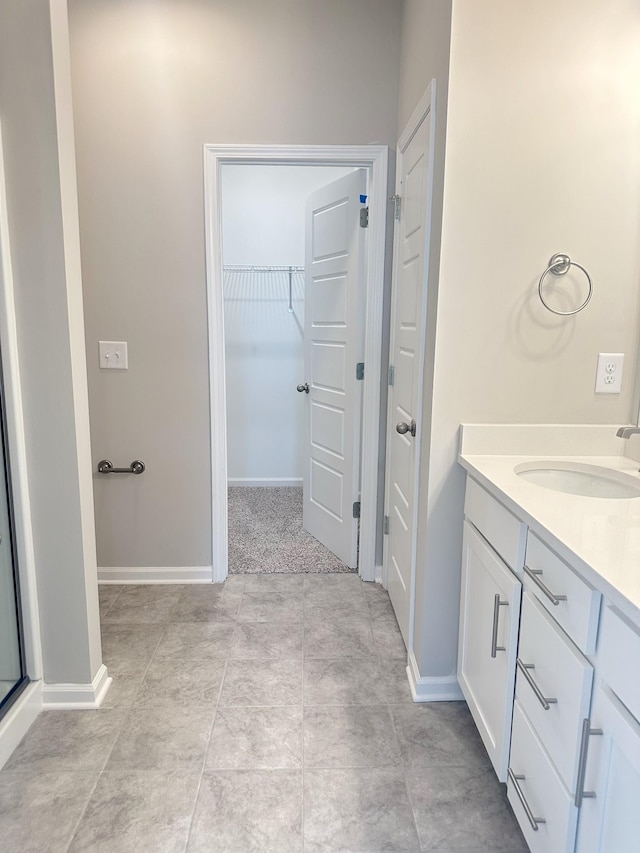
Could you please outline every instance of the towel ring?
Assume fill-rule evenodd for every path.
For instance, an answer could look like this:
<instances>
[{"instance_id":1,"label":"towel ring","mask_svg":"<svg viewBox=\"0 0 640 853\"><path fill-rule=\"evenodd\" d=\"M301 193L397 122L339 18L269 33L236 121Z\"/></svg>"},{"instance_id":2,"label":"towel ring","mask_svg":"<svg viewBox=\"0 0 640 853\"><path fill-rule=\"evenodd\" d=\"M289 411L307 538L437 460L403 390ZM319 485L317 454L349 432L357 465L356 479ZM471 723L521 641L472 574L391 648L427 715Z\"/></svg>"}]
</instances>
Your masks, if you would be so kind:
<instances>
[{"instance_id":1,"label":"towel ring","mask_svg":"<svg viewBox=\"0 0 640 853\"><path fill-rule=\"evenodd\" d=\"M583 266L572 260L567 254L561 253L556 253L550 258L548 266L545 270L540 278L538 286L538 293L541 301L545 308L556 315L566 316L575 315L585 308L591 299L593 292L593 285L592 280L587 271ZM577 308L570 311L560 311L551 307L543 297L542 289L545 278L550 273L556 276L561 276L566 274L573 265L582 271L586 277L588 284L588 293L586 298L582 304Z\"/></svg>"}]
</instances>

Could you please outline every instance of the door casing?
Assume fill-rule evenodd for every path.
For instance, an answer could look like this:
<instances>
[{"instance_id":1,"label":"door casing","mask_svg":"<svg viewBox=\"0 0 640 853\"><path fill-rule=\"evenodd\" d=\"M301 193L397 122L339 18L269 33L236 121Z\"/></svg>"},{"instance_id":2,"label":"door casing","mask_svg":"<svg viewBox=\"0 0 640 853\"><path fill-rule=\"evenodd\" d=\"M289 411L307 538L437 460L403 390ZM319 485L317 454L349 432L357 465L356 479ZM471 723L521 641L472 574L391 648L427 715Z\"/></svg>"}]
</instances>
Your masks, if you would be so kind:
<instances>
[{"instance_id":1,"label":"door casing","mask_svg":"<svg viewBox=\"0 0 640 853\"><path fill-rule=\"evenodd\" d=\"M368 173L369 219L365 251L367 269L364 328L365 371L363 385L361 463L362 461L359 573L362 580L373 581L380 576L380 568L376 566L376 535L378 527L378 479L381 409L381 366L384 316L384 282L387 204L388 147L380 145L273 146L265 145L204 145L205 229L210 398L212 535L212 581L223 582L228 574L227 419L220 414L226 412L221 195L221 168L228 164L347 166L366 169Z\"/></svg>"}]
</instances>

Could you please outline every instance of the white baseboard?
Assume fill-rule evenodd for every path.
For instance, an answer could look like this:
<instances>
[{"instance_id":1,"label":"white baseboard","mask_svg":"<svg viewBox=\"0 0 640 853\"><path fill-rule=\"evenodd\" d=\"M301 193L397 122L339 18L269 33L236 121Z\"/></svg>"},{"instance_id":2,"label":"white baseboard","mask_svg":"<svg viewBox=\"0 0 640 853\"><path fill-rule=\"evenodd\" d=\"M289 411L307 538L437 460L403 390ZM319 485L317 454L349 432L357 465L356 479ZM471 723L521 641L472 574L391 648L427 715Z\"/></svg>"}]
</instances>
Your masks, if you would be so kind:
<instances>
[{"instance_id":1,"label":"white baseboard","mask_svg":"<svg viewBox=\"0 0 640 853\"><path fill-rule=\"evenodd\" d=\"M36 719L42 709L42 684L39 680L28 685L0 722L0 769L2 768Z\"/></svg>"},{"instance_id":2,"label":"white baseboard","mask_svg":"<svg viewBox=\"0 0 640 853\"><path fill-rule=\"evenodd\" d=\"M421 677L413 651L409 653L409 662L406 669L412 695L413 702L430 702L463 700L464 698L455 675L442 677Z\"/></svg>"},{"instance_id":3,"label":"white baseboard","mask_svg":"<svg viewBox=\"0 0 640 853\"><path fill-rule=\"evenodd\" d=\"M102 664L92 682L85 684L44 684L42 688L42 710L86 710L99 708L112 682L112 678L108 674L106 666Z\"/></svg>"},{"instance_id":4,"label":"white baseboard","mask_svg":"<svg viewBox=\"0 0 640 853\"><path fill-rule=\"evenodd\" d=\"M103 584L125 584L129 583L136 584L161 584L212 583L213 574L211 566L198 566L194 567L98 567L98 583Z\"/></svg>"},{"instance_id":5,"label":"white baseboard","mask_svg":"<svg viewBox=\"0 0 640 853\"><path fill-rule=\"evenodd\" d=\"M228 485L235 487L301 487L303 484L303 478L228 478Z\"/></svg>"}]
</instances>

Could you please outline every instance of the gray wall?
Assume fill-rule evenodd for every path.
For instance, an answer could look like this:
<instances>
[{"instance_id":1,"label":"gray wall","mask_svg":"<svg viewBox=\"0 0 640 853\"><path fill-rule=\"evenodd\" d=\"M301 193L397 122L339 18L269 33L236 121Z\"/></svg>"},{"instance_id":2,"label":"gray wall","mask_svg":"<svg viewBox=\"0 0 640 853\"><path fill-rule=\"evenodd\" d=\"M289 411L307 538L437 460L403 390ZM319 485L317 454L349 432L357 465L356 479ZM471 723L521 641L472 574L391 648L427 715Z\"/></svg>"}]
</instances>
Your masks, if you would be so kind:
<instances>
[{"instance_id":1,"label":"gray wall","mask_svg":"<svg viewBox=\"0 0 640 853\"><path fill-rule=\"evenodd\" d=\"M69 80L65 78L65 5L54 0L56 61L53 54L49 0L25 0L19 3L0 3L0 111L4 143L11 256L13 268L21 377L45 681L51 683L89 683L100 665L100 651L95 550L91 520L92 510L88 434L83 431L88 422L86 389L83 396L83 363L77 370L77 342L83 345L81 284L79 278L77 216L74 223L75 192Z\"/></svg>"},{"instance_id":2,"label":"gray wall","mask_svg":"<svg viewBox=\"0 0 640 853\"><path fill-rule=\"evenodd\" d=\"M128 0L69 0L92 440L94 462L104 456L120 465L140 456L149 466L141 478L103 480L94 482L99 566L210 566L211 512L203 204L202 144L209 143L395 144L396 133L399 48L402 4L396 0L206 0ZM98 339L128 340L130 370L100 372L97 366Z\"/></svg>"},{"instance_id":3,"label":"gray wall","mask_svg":"<svg viewBox=\"0 0 640 853\"><path fill-rule=\"evenodd\" d=\"M563 0L524 5L504 0L455 0L453 8L443 213L432 388L426 389L424 450L428 457L421 484L416 620L413 646L422 676L446 676L455 671L464 476L456 461L460 422L578 423L627 423L632 415L633 381L637 357L640 298L640 113L637 45L640 38L640 13L634 0ZM559 318L547 312L538 300L536 286L551 254L564 250L590 270L596 287L591 305L575 318ZM618 396L595 396L594 389L597 352L626 352L623 392ZM428 9L439 3L408 3L402 61L415 71L402 73L403 90L414 92L407 82L425 71L419 48L410 39ZM578 275L562 287L569 295L564 308L586 291Z\"/></svg>"}]
</instances>

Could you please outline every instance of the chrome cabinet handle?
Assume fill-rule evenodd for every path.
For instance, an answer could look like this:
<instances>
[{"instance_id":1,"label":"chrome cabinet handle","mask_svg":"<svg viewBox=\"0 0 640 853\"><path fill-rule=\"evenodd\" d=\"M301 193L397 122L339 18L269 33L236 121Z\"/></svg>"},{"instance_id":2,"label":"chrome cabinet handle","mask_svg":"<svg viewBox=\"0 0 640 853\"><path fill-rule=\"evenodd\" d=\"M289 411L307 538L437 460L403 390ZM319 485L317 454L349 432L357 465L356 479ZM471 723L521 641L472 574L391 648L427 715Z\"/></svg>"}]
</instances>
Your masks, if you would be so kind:
<instances>
[{"instance_id":1,"label":"chrome cabinet handle","mask_svg":"<svg viewBox=\"0 0 640 853\"><path fill-rule=\"evenodd\" d=\"M297 390L299 393L303 393L309 394L310 388L308 383L303 383L305 384L298 384L297 386Z\"/></svg>"},{"instance_id":2,"label":"chrome cabinet handle","mask_svg":"<svg viewBox=\"0 0 640 853\"><path fill-rule=\"evenodd\" d=\"M502 606L508 606L509 602L500 600L500 594L496 593L494 597L493 623L492 632L491 655L492 658L496 658L498 651L506 651L506 647L497 645L497 641L499 624L499 608Z\"/></svg>"},{"instance_id":3,"label":"chrome cabinet handle","mask_svg":"<svg viewBox=\"0 0 640 853\"><path fill-rule=\"evenodd\" d=\"M590 729L590 720L585 718L582 725L581 744L578 765L575 800L575 806L580 809L583 798L596 798L596 793L592 791L583 791L585 780L588 745L589 736L595 735L603 735L603 730L598 728L594 729Z\"/></svg>"},{"instance_id":4,"label":"chrome cabinet handle","mask_svg":"<svg viewBox=\"0 0 640 853\"><path fill-rule=\"evenodd\" d=\"M508 770L508 776L512 783L515 791L523 807L526 816L533 830L534 831L538 831L538 825L546 823L545 818L535 817L529 805L519 784L519 781L524 781L526 777L521 774L516 775L510 767Z\"/></svg>"},{"instance_id":5,"label":"chrome cabinet handle","mask_svg":"<svg viewBox=\"0 0 640 853\"><path fill-rule=\"evenodd\" d=\"M552 603L556 607L561 601L567 601L567 595L554 595L539 577L543 573L542 570L529 568L525 563L524 567L524 571L534 582L538 587Z\"/></svg>"},{"instance_id":6,"label":"chrome cabinet handle","mask_svg":"<svg viewBox=\"0 0 640 853\"><path fill-rule=\"evenodd\" d=\"M525 664L519 657L517 660L517 666L524 676L544 710L549 710L551 704L557 704L557 699L555 698L545 697L540 688L531 675L529 670L536 668L533 664Z\"/></svg>"},{"instance_id":7,"label":"chrome cabinet handle","mask_svg":"<svg viewBox=\"0 0 640 853\"><path fill-rule=\"evenodd\" d=\"M397 433L403 435L409 432L413 438L416 436L417 426L415 419L412 419L410 425L405 422L400 422L396 425L396 429Z\"/></svg>"}]
</instances>

